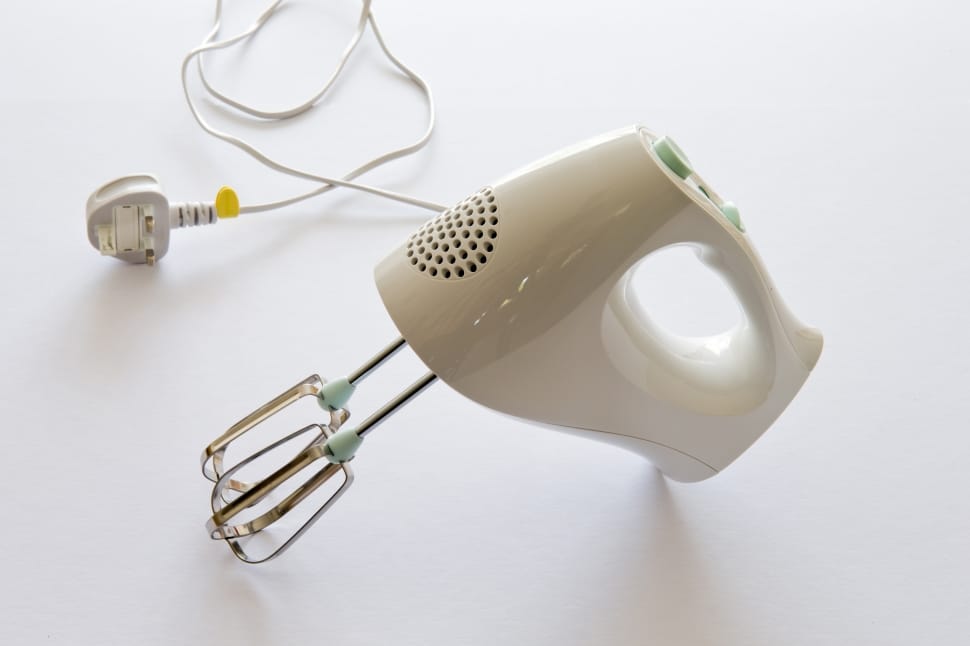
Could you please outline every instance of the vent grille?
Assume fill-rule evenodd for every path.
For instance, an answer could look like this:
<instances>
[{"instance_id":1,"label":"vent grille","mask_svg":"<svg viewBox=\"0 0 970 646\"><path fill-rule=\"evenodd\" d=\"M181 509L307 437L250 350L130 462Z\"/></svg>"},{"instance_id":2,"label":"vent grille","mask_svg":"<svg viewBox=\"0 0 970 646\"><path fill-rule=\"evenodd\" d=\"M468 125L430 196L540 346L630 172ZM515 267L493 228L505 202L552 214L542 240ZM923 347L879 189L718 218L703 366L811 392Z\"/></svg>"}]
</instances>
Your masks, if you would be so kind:
<instances>
[{"instance_id":1,"label":"vent grille","mask_svg":"<svg viewBox=\"0 0 970 646\"><path fill-rule=\"evenodd\" d=\"M500 211L491 187L486 187L426 223L408 239L405 252L409 263L414 270L439 280L456 280L469 277L482 269L492 257L498 242L500 221Z\"/></svg>"}]
</instances>

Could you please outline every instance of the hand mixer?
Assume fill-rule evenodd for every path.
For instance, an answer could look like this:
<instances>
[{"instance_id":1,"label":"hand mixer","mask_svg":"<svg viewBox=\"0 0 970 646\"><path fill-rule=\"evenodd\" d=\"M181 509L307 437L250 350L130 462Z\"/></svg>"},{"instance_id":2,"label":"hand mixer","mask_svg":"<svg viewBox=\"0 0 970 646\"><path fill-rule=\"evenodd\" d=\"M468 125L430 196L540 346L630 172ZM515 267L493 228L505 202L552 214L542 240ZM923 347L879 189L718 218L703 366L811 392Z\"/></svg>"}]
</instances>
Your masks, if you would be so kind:
<instances>
[{"instance_id":1,"label":"hand mixer","mask_svg":"<svg viewBox=\"0 0 970 646\"><path fill-rule=\"evenodd\" d=\"M344 493L354 479L349 465L365 438L383 421L437 379L471 400L515 417L609 442L643 455L671 479L688 482L706 479L728 466L766 430L798 392L822 351L822 334L800 323L785 306L745 233L737 208L705 182L673 141L641 127L628 127L561 150L489 185L425 223L378 265L374 274L382 300L401 336L354 372L329 382L313 374L244 418L203 451L203 473L212 482L210 536L226 541L238 558L255 564L281 554ZM727 283L741 305L742 319L732 330L706 337L679 337L653 322L629 284L634 270L650 253L675 245L688 245ZM407 344L430 371L355 427L349 423L348 402L360 381ZM317 398L325 418L279 438L244 459L228 465L226 450L250 431L304 396ZM283 518L337 476L339 483L296 529L277 537L259 557L246 552L247 542ZM296 443L299 451L263 477L248 480L240 475L267 455Z\"/></svg>"}]
</instances>

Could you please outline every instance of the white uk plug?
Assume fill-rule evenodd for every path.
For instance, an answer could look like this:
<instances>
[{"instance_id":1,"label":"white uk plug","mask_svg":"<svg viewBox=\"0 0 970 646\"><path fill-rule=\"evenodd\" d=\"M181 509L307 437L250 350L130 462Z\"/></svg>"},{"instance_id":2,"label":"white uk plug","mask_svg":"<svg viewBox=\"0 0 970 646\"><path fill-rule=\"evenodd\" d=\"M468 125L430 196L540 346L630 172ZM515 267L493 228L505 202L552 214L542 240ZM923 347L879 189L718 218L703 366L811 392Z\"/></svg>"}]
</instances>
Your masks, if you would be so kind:
<instances>
[{"instance_id":1,"label":"white uk plug","mask_svg":"<svg viewBox=\"0 0 970 646\"><path fill-rule=\"evenodd\" d=\"M94 192L87 201L86 213L88 240L103 255L111 256L130 263L152 265L167 253L171 229L215 223L219 217L215 203L169 203L157 178L150 174L136 174L119 178L106 184ZM238 214L238 200L232 190L224 187L217 198L217 202L229 202L229 208L220 203L222 217L231 217Z\"/></svg>"}]
</instances>

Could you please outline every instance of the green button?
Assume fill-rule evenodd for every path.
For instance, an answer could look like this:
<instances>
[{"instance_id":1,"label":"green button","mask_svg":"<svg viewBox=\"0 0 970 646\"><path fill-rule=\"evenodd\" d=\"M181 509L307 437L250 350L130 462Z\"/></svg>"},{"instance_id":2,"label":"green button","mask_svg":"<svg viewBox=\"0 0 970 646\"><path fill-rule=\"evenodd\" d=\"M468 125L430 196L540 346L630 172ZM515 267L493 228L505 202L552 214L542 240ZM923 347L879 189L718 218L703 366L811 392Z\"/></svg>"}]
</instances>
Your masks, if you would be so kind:
<instances>
[{"instance_id":1,"label":"green button","mask_svg":"<svg viewBox=\"0 0 970 646\"><path fill-rule=\"evenodd\" d=\"M654 151L670 170L683 179L685 179L693 173L689 160L685 154L673 140L666 136L662 136L653 142L652 147Z\"/></svg>"},{"instance_id":2,"label":"green button","mask_svg":"<svg viewBox=\"0 0 970 646\"><path fill-rule=\"evenodd\" d=\"M737 206L733 202L725 201L720 207L721 212L741 233L745 232L745 228L741 220L739 210Z\"/></svg>"}]
</instances>

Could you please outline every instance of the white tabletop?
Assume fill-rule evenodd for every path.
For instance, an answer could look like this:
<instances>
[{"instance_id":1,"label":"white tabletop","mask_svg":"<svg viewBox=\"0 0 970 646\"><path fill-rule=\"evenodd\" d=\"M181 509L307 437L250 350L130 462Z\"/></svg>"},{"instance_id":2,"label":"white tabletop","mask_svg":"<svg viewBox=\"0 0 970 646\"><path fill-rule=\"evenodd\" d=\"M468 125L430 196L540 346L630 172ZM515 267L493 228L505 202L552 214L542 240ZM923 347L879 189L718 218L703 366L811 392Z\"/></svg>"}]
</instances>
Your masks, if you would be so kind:
<instances>
[{"instance_id":1,"label":"white tabletop","mask_svg":"<svg viewBox=\"0 0 970 646\"><path fill-rule=\"evenodd\" d=\"M174 233L170 253L153 269L99 257L84 238L84 203L91 191L114 176L154 171L174 200L207 200L226 182L250 202L285 197L309 185L273 174L196 128L177 83L181 56L205 36L213 9L206 2L17 2L0 22L0 164L4 187L0 321L3 506L0 643L9 644L760 644L956 644L970 635L969 397L970 267L964 237L970 235L970 45L965 2L513 2L374 2L389 44L434 86L441 121L426 152L367 176L375 184L448 204L535 158L589 136L636 122L673 135L719 191L737 201L752 238L794 312L826 334L826 349L805 388L767 434L723 474L694 486L668 482L635 454L495 415L439 384L381 428L355 462L358 483L284 558L255 568L242 565L204 532L209 490L196 461L203 446L254 406L314 371L333 378L352 369L396 334L372 283L372 267L428 215L421 210L342 190L289 209ZM300 122L255 126L202 102L207 115L281 159L336 175L420 132L425 111L418 95L383 63L370 36L332 97ZM287 7L245 51L212 57L213 79L245 99L273 108L305 98L323 81L352 27L356 4L299 2ZM704 325L713 307L707 298L677 301L677 293L711 290L711 279L685 258L666 266L670 291L651 293L676 325ZM367 411L421 371L414 357L403 357L362 388L355 410ZM249 22L260 4L228 2L227 34Z\"/></svg>"}]
</instances>

